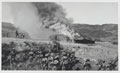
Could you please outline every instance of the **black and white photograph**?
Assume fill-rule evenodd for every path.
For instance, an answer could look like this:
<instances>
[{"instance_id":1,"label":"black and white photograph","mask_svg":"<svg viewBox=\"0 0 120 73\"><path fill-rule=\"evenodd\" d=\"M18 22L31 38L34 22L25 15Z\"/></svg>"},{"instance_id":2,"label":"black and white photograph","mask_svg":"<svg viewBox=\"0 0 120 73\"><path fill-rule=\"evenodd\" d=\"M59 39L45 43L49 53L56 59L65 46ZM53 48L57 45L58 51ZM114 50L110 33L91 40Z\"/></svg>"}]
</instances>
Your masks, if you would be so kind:
<instances>
[{"instance_id":1,"label":"black and white photograph","mask_svg":"<svg viewBox=\"0 0 120 73\"><path fill-rule=\"evenodd\" d=\"M23 71L21 70L28 71L62 71L119 71L118 60L118 7L118 3L116 2L2 2L1 9L2 16L1 25L1 70L4 71Z\"/></svg>"}]
</instances>

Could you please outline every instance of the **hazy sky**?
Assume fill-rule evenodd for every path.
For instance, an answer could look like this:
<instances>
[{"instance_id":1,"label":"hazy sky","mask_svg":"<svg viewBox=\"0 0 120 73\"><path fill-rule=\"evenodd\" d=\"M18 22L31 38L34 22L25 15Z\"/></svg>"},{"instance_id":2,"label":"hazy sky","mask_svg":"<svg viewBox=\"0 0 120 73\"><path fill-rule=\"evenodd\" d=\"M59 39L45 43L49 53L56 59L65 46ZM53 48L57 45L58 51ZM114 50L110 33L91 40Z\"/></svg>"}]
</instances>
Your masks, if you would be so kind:
<instances>
[{"instance_id":1,"label":"hazy sky","mask_svg":"<svg viewBox=\"0 0 120 73\"><path fill-rule=\"evenodd\" d=\"M64 8L67 14L67 17L69 17L73 18L75 24L76 23L81 23L96 24L111 23L117 23L118 21L117 17L118 18L117 3L84 3L76 2L78 3L74 2L61 2L57 4L60 4ZM13 22L13 18L11 13L11 9L9 3L3 3L2 8L2 21L4 21Z\"/></svg>"},{"instance_id":2,"label":"hazy sky","mask_svg":"<svg viewBox=\"0 0 120 73\"><path fill-rule=\"evenodd\" d=\"M59 3L57 3L63 6L64 8L65 10L66 8L67 17L71 17L73 18L75 23L81 23L96 24L111 23L117 23L118 21L117 17L118 18L117 3L103 3L105 2L101 3L92 3L88 2L84 3L76 2L78 3L74 2L68 2L64 3L66 2L62 3L63 2Z\"/></svg>"},{"instance_id":3,"label":"hazy sky","mask_svg":"<svg viewBox=\"0 0 120 73\"><path fill-rule=\"evenodd\" d=\"M2 21L11 22L13 23L13 17L11 13L11 8L9 3L2 3Z\"/></svg>"}]
</instances>

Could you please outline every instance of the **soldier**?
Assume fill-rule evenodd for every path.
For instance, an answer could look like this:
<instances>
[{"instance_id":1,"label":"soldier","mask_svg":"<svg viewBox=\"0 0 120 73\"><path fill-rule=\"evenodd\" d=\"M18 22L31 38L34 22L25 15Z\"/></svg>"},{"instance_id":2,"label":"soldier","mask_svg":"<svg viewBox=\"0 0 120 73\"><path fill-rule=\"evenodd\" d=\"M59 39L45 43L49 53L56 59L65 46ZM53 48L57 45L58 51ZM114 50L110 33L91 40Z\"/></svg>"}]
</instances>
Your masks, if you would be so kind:
<instances>
[{"instance_id":1,"label":"soldier","mask_svg":"<svg viewBox=\"0 0 120 73\"><path fill-rule=\"evenodd\" d=\"M22 33L20 33L20 38L24 39L25 37L26 36Z\"/></svg>"},{"instance_id":2,"label":"soldier","mask_svg":"<svg viewBox=\"0 0 120 73\"><path fill-rule=\"evenodd\" d=\"M87 59L83 68L83 69L88 70L90 70L92 68L90 63L90 59Z\"/></svg>"},{"instance_id":3,"label":"soldier","mask_svg":"<svg viewBox=\"0 0 120 73\"><path fill-rule=\"evenodd\" d=\"M17 30L16 29L15 35L16 33L16 38L19 38L19 34Z\"/></svg>"}]
</instances>

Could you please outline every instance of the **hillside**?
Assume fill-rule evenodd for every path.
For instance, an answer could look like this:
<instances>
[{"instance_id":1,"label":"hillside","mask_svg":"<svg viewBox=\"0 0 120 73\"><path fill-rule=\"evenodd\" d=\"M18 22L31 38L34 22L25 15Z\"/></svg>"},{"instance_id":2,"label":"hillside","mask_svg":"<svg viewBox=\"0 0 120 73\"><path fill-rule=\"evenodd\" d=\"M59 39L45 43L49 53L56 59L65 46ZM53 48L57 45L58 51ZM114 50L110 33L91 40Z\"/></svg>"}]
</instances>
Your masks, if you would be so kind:
<instances>
[{"instance_id":1,"label":"hillside","mask_svg":"<svg viewBox=\"0 0 120 73\"><path fill-rule=\"evenodd\" d=\"M92 45L81 44L73 43L60 42L61 46L62 44L63 46L67 51L67 49L71 50L75 52L76 57L86 58L95 59L95 60L99 59L103 59L106 60L104 59L115 58L118 54L118 46L116 45L114 45L108 42L104 42L100 43L102 42L97 42L96 44ZM36 43L41 43L46 44L44 43L48 44L53 43L49 41L45 41L30 39L32 40L27 39L23 39L9 38L3 38L2 40L2 44L3 43L9 44L10 42L21 43L23 44L25 42L31 43L29 42L33 43L31 42ZM20 48L23 49L25 48Z\"/></svg>"},{"instance_id":2,"label":"hillside","mask_svg":"<svg viewBox=\"0 0 120 73\"><path fill-rule=\"evenodd\" d=\"M110 24L96 25L82 24L74 24L70 26L74 29L74 30L80 34L81 34L90 38L97 40L104 41L108 41L113 43L116 42L117 44L118 40L117 42L118 38L118 25L116 24Z\"/></svg>"},{"instance_id":3,"label":"hillside","mask_svg":"<svg viewBox=\"0 0 120 73\"><path fill-rule=\"evenodd\" d=\"M24 31L20 29L15 27L13 24L6 22L2 22L2 37L14 37L15 38L16 37L16 33L14 32L18 31L19 35L19 38L23 38L21 37L23 34L24 38L29 38L30 38L30 37L27 32Z\"/></svg>"}]
</instances>

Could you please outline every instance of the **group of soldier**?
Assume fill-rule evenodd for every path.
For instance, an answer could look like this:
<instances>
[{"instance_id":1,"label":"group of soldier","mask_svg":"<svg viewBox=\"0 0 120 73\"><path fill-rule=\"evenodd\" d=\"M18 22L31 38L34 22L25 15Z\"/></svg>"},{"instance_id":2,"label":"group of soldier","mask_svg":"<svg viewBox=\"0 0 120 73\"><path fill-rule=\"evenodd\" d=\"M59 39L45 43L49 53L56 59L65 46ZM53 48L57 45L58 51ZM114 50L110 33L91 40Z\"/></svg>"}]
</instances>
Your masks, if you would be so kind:
<instances>
[{"instance_id":1,"label":"group of soldier","mask_svg":"<svg viewBox=\"0 0 120 73\"><path fill-rule=\"evenodd\" d=\"M12 42L12 43L5 45L4 43L2 46L2 69L6 69L4 65L9 66L9 69L16 70L94 70L93 67L93 66L90 59L83 60L82 58L78 58L74 56L75 52L72 51L68 49L64 49L64 47L57 42L53 42L48 44L45 43L43 44L32 42L33 43L29 42L23 42L25 49L21 51L17 51L15 47L16 45L16 43ZM108 66L107 64L106 66L105 61L102 60L97 63L93 63L98 67L96 70L116 70L117 64L116 65L117 59L117 57L116 60L112 60ZM12 49L10 50L5 50L5 48L8 49ZM5 46L9 45L8 46L8 47Z\"/></svg>"},{"instance_id":2,"label":"group of soldier","mask_svg":"<svg viewBox=\"0 0 120 73\"><path fill-rule=\"evenodd\" d=\"M15 32L16 38L20 38L24 39L25 37L26 36L22 33L20 33L16 30Z\"/></svg>"}]
</instances>

